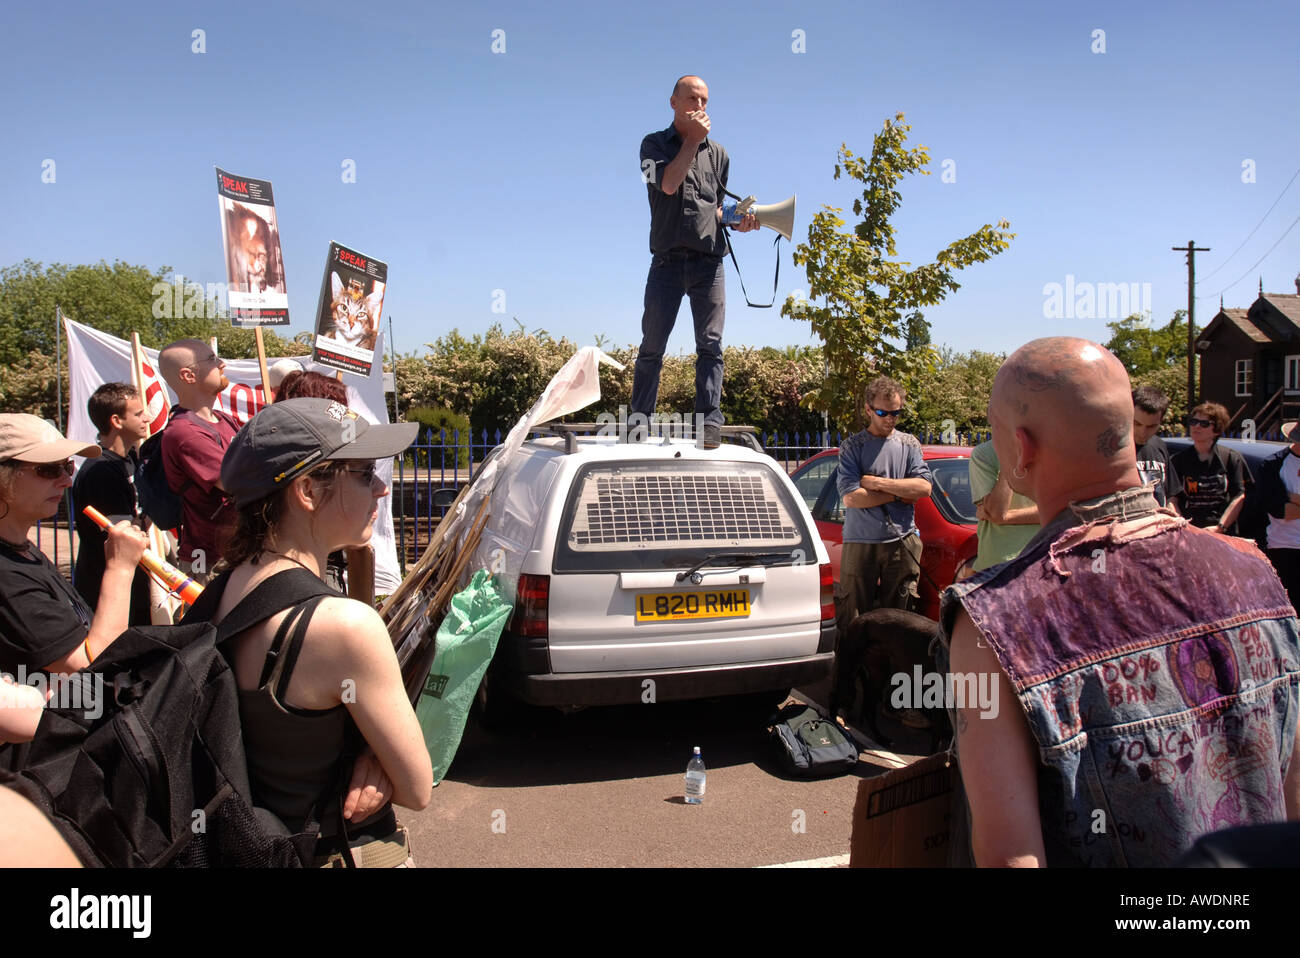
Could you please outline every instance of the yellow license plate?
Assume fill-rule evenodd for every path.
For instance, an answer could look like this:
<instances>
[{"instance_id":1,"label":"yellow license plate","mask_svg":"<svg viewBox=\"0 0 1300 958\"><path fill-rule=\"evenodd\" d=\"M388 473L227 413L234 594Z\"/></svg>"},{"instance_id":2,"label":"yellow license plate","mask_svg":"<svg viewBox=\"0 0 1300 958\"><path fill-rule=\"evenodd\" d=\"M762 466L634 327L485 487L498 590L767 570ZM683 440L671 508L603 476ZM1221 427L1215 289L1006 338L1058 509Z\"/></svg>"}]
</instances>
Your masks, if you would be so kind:
<instances>
[{"instance_id":1,"label":"yellow license plate","mask_svg":"<svg viewBox=\"0 0 1300 958\"><path fill-rule=\"evenodd\" d=\"M750 610L750 594L748 589L683 593L656 593L638 594L636 598L636 621L655 621L723 617L748 617Z\"/></svg>"}]
</instances>

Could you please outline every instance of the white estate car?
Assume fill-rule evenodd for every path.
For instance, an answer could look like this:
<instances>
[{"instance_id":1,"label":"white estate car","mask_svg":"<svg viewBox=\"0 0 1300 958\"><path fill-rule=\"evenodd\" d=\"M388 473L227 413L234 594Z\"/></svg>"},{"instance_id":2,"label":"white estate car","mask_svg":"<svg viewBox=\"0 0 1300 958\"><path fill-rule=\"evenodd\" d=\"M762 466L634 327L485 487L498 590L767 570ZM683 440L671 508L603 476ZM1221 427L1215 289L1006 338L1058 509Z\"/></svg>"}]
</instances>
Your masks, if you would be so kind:
<instances>
[{"instance_id":1,"label":"white estate car","mask_svg":"<svg viewBox=\"0 0 1300 958\"><path fill-rule=\"evenodd\" d=\"M657 438L623 443L615 437L579 438L571 433L526 441L496 484L484 548L511 554L510 575L518 574L516 607L479 694L479 706L488 722L502 718L513 698L548 706L602 705L691 699L747 693L771 693L773 705L793 687L830 675L836 635L829 557L804 502L781 466L757 448L727 443L714 450L700 449L690 440Z\"/></svg>"}]
</instances>

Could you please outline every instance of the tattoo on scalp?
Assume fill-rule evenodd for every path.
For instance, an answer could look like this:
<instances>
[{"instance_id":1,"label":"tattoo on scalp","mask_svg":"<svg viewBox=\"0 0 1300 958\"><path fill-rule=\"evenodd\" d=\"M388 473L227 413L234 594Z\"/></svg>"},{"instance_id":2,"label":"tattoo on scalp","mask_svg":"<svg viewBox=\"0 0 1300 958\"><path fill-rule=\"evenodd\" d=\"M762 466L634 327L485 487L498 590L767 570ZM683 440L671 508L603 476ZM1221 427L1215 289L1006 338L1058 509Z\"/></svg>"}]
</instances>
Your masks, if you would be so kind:
<instances>
[{"instance_id":1,"label":"tattoo on scalp","mask_svg":"<svg viewBox=\"0 0 1300 958\"><path fill-rule=\"evenodd\" d=\"M1097 437L1096 451L1103 456L1112 457L1120 450L1128 434L1111 425Z\"/></svg>"},{"instance_id":2,"label":"tattoo on scalp","mask_svg":"<svg viewBox=\"0 0 1300 958\"><path fill-rule=\"evenodd\" d=\"M1033 392L1040 392L1050 389L1062 388L1063 384L1063 378L1058 370L1049 374L1045 374L1032 369L1018 367L1014 372L1017 384Z\"/></svg>"}]
</instances>

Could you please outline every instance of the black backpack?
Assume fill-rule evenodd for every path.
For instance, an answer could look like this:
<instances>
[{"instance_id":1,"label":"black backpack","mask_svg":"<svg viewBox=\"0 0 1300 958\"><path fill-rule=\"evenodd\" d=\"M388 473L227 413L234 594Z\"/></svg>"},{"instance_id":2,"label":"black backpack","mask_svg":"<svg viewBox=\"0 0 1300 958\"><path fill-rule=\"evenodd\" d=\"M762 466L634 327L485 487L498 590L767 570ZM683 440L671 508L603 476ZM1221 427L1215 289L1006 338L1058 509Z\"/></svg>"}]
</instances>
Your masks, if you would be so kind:
<instances>
[{"instance_id":1,"label":"black backpack","mask_svg":"<svg viewBox=\"0 0 1300 958\"><path fill-rule=\"evenodd\" d=\"M134 482L140 509L158 528L170 530L180 527L183 517L181 496L171 490L168 484L161 454L161 443L165 428L144 441L140 449L140 459L135 471ZM190 484L188 480L182 486L181 492Z\"/></svg>"},{"instance_id":2,"label":"black backpack","mask_svg":"<svg viewBox=\"0 0 1300 958\"><path fill-rule=\"evenodd\" d=\"M849 733L831 718L826 718L814 707L795 702L780 710L776 715L771 731L781 763L788 773L804 777L816 777L842 774L857 765L858 750Z\"/></svg>"},{"instance_id":3,"label":"black backpack","mask_svg":"<svg viewBox=\"0 0 1300 958\"><path fill-rule=\"evenodd\" d=\"M215 628L208 621L225 586L225 576L212 583L181 625L134 627L121 634L90 667L71 677L96 699L81 698L78 708L47 706L14 787L49 817L84 865L115 867L297 867L311 864L320 827L313 814L299 835L294 835L269 812L253 807L241 731L235 677L217 644L289 607L303 606L298 627L305 625L306 609L334 591L303 569L272 576L254 590ZM289 615L281 632L296 618Z\"/></svg>"}]
</instances>

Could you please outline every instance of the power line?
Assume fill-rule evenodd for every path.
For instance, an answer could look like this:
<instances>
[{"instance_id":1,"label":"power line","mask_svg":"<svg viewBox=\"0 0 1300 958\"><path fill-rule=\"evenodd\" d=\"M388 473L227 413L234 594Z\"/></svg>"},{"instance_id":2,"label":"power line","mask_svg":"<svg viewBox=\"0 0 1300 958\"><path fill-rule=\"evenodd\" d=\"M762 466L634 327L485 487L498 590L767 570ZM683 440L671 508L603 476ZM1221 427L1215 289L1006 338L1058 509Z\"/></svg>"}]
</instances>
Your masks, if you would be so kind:
<instances>
[{"instance_id":1,"label":"power line","mask_svg":"<svg viewBox=\"0 0 1300 958\"><path fill-rule=\"evenodd\" d=\"M1264 222L1293 183L1300 174L1300 168L1298 168L1281 192L1260 220L1236 249L1216 268L1202 277L1203 280L1211 277L1225 266L1246 244Z\"/></svg>"},{"instance_id":2,"label":"power line","mask_svg":"<svg viewBox=\"0 0 1300 958\"><path fill-rule=\"evenodd\" d=\"M1198 300L1215 298L1230 289L1245 278L1270 255L1273 250L1280 244L1297 224L1300 223L1300 216L1297 217L1282 235L1269 249L1266 253L1242 274L1239 278L1217 293L1207 296L1197 297Z\"/></svg>"}]
</instances>

